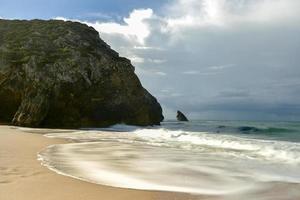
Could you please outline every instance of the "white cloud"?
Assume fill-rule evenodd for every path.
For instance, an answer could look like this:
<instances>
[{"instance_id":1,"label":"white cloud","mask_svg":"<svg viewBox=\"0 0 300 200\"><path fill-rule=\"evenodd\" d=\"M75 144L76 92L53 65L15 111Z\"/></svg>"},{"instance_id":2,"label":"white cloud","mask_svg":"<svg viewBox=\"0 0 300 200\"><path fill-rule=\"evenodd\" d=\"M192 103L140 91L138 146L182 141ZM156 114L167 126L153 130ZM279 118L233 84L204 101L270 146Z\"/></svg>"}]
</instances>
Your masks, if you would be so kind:
<instances>
[{"instance_id":1,"label":"white cloud","mask_svg":"<svg viewBox=\"0 0 300 200\"><path fill-rule=\"evenodd\" d=\"M148 37L150 33L149 26L146 22L147 19L150 19L155 16L153 16L153 10L149 8L147 9L136 9L131 12L127 18L125 17L123 20L125 24L122 24L114 22L102 22L98 21L94 22L82 21L75 19L68 19L64 17L55 17L54 19L58 20L69 21L68 20L81 22L93 27L100 33L115 34L119 34L125 36L127 39L136 41L140 44L144 44L144 40Z\"/></svg>"},{"instance_id":2,"label":"white cloud","mask_svg":"<svg viewBox=\"0 0 300 200\"><path fill-rule=\"evenodd\" d=\"M133 64L144 63L145 59L144 61L144 58L139 57L135 56L131 57L127 57L132 61Z\"/></svg>"},{"instance_id":3,"label":"white cloud","mask_svg":"<svg viewBox=\"0 0 300 200\"><path fill-rule=\"evenodd\" d=\"M170 95L170 96L175 97L180 97L185 96L181 93L173 93L171 94Z\"/></svg>"},{"instance_id":4,"label":"white cloud","mask_svg":"<svg viewBox=\"0 0 300 200\"><path fill-rule=\"evenodd\" d=\"M169 93L171 91L168 89L162 89L161 92L164 93Z\"/></svg>"},{"instance_id":5,"label":"white cloud","mask_svg":"<svg viewBox=\"0 0 300 200\"><path fill-rule=\"evenodd\" d=\"M124 25L122 24L111 22L107 22L103 23L101 22L91 23L87 23L101 33L116 34L121 34L125 36L130 39L137 40L140 44L144 44L144 40L149 36L150 32L149 27L145 20L150 19L153 17L153 13L152 9L140 9L138 10L133 10L130 14L128 18L123 19L125 23Z\"/></svg>"},{"instance_id":6,"label":"white cloud","mask_svg":"<svg viewBox=\"0 0 300 200\"><path fill-rule=\"evenodd\" d=\"M192 27L215 26L223 27L230 26L241 23L276 23L281 20L293 19L298 16L300 7L300 0L224 0L176 0L174 4L168 8L168 14L165 18L168 24L168 28L172 31L180 29L180 27Z\"/></svg>"},{"instance_id":7,"label":"white cloud","mask_svg":"<svg viewBox=\"0 0 300 200\"><path fill-rule=\"evenodd\" d=\"M164 72L159 71L154 73L160 76L164 76L168 75Z\"/></svg>"},{"instance_id":8,"label":"white cloud","mask_svg":"<svg viewBox=\"0 0 300 200\"><path fill-rule=\"evenodd\" d=\"M217 25L221 25L224 23L223 20L225 14L223 9L225 1L223 0L177 0L169 9L171 13L171 17L167 18L168 25L172 28L179 26L186 26L205 25L210 24Z\"/></svg>"},{"instance_id":9,"label":"white cloud","mask_svg":"<svg viewBox=\"0 0 300 200\"><path fill-rule=\"evenodd\" d=\"M222 70L228 68L234 67L236 65L232 64L227 64L225 65L219 65L207 67L210 69L213 70Z\"/></svg>"},{"instance_id":10,"label":"white cloud","mask_svg":"<svg viewBox=\"0 0 300 200\"><path fill-rule=\"evenodd\" d=\"M56 20L69 21L69 20L72 21L79 21L77 20L73 20L63 17L59 16L54 18L52 18Z\"/></svg>"},{"instance_id":11,"label":"white cloud","mask_svg":"<svg viewBox=\"0 0 300 200\"><path fill-rule=\"evenodd\" d=\"M183 71L182 74L189 75L215 75L219 73L217 72L212 72L214 71L218 71L233 67L236 65L230 64L227 65L221 65L211 66L206 68L205 67L203 71L195 70L193 70Z\"/></svg>"},{"instance_id":12,"label":"white cloud","mask_svg":"<svg viewBox=\"0 0 300 200\"><path fill-rule=\"evenodd\" d=\"M199 71L194 70L190 70L188 71L184 71L183 74L190 75L196 75L200 73Z\"/></svg>"},{"instance_id":13,"label":"white cloud","mask_svg":"<svg viewBox=\"0 0 300 200\"><path fill-rule=\"evenodd\" d=\"M139 50L164 50L160 47L148 46L135 46L132 48Z\"/></svg>"},{"instance_id":14,"label":"white cloud","mask_svg":"<svg viewBox=\"0 0 300 200\"><path fill-rule=\"evenodd\" d=\"M167 60L165 59L149 59L151 58L147 59L148 62L156 64L162 64L167 62Z\"/></svg>"}]
</instances>

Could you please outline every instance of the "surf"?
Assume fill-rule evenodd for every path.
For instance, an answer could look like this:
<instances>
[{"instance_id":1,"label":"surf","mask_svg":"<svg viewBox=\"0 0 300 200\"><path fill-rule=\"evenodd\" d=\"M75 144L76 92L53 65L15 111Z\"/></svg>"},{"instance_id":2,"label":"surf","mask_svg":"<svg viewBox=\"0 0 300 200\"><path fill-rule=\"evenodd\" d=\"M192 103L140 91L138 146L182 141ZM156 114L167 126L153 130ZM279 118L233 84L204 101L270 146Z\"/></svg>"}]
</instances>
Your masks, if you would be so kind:
<instances>
[{"instance_id":1,"label":"surf","mask_svg":"<svg viewBox=\"0 0 300 200\"><path fill-rule=\"evenodd\" d=\"M278 182L288 184L300 184L300 143L287 141L283 141L265 138L261 139L242 134L221 134L214 131L195 131L199 128L186 129L186 125L176 124L174 129L174 124L169 124L162 127L150 127L144 128L120 125L103 129L92 129L76 130L72 132L52 132L44 136L54 138L64 138L72 141L71 143L51 146L39 153L39 158L44 166L61 174L94 183L118 187L137 189L182 192L213 195L223 195L246 194L269 187L269 183Z\"/></svg>"}]
</instances>

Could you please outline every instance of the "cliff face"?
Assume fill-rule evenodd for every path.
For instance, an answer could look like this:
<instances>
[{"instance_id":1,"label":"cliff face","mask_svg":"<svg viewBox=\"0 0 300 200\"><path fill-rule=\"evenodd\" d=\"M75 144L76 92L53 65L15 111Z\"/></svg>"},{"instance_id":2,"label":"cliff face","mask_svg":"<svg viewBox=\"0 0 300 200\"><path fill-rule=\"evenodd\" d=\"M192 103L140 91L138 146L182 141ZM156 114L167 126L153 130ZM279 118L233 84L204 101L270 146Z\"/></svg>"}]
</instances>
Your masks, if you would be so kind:
<instances>
[{"instance_id":1,"label":"cliff face","mask_svg":"<svg viewBox=\"0 0 300 200\"><path fill-rule=\"evenodd\" d=\"M92 28L76 22L66 22L53 20L47 21L36 20L30 21L0 20L0 121L5 122L11 121L15 125L33 127L82 127L91 126L98 127L121 123L136 125L150 125L159 124L163 119L161 106L153 96L143 88L134 72L134 68L128 59L121 57L100 38L98 32Z\"/></svg>"}]
</instances>

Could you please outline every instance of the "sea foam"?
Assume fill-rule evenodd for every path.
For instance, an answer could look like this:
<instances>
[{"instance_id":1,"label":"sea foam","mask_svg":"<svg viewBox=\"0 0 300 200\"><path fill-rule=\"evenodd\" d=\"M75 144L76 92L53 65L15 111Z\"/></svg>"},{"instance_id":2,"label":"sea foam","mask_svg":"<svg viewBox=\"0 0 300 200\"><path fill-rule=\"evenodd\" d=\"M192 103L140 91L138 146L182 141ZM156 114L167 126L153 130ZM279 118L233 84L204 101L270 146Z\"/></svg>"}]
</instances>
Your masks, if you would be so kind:
<instances>
[{"instance_id":1,"label":"sea foam","mask_svg":"<svg viewBox=\"0 0 300 200\"><path fill-rule=\"evenodd\" d=\"M118 126L102 130L79 130L71 132L52 132L45 136L53 138L64 138L72 140L73 143L50 146L39 154L40 159L44 165L61 174L69 176L94 183L119 187L138 189L183 192L202 194L221 195L244 194L258 190L263 190L269 182L300 183L300 144L292 142L256 139L209 132L194 132L182 130L171 130L164 128L143 128Z\"/></svg>"}]
</instances>

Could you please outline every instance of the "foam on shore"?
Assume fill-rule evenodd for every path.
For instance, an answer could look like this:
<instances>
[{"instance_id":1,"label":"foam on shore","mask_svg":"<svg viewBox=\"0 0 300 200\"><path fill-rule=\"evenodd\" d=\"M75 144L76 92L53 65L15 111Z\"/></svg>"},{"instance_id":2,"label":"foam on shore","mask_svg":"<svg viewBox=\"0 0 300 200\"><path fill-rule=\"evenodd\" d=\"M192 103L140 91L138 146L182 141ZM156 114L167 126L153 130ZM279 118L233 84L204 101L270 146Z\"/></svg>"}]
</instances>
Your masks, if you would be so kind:
<instances>
[{"instance_id":1,"label":"foam on shore","mask_svg":"<svg viewBox=\"0 0 300 200\"><path fill-rule=\"evenodd\" d=\"M148 190L153 190L196 193L196 194L227 195L242 193L246 194L258 190L263 190L271 182L300 183L300 147L299 143L280 141L251 139L229 135L218 135L205 132L198 132L172 131L164 129L136 129L131 132L106 132L98 130L83 130L63 133L63 132L46 134L47 137L56 138L65 138L73 140L75 143L50 146L38 155L44 165L58 173L94 183L118 187Z\"/></svg>"}]
</instances>

